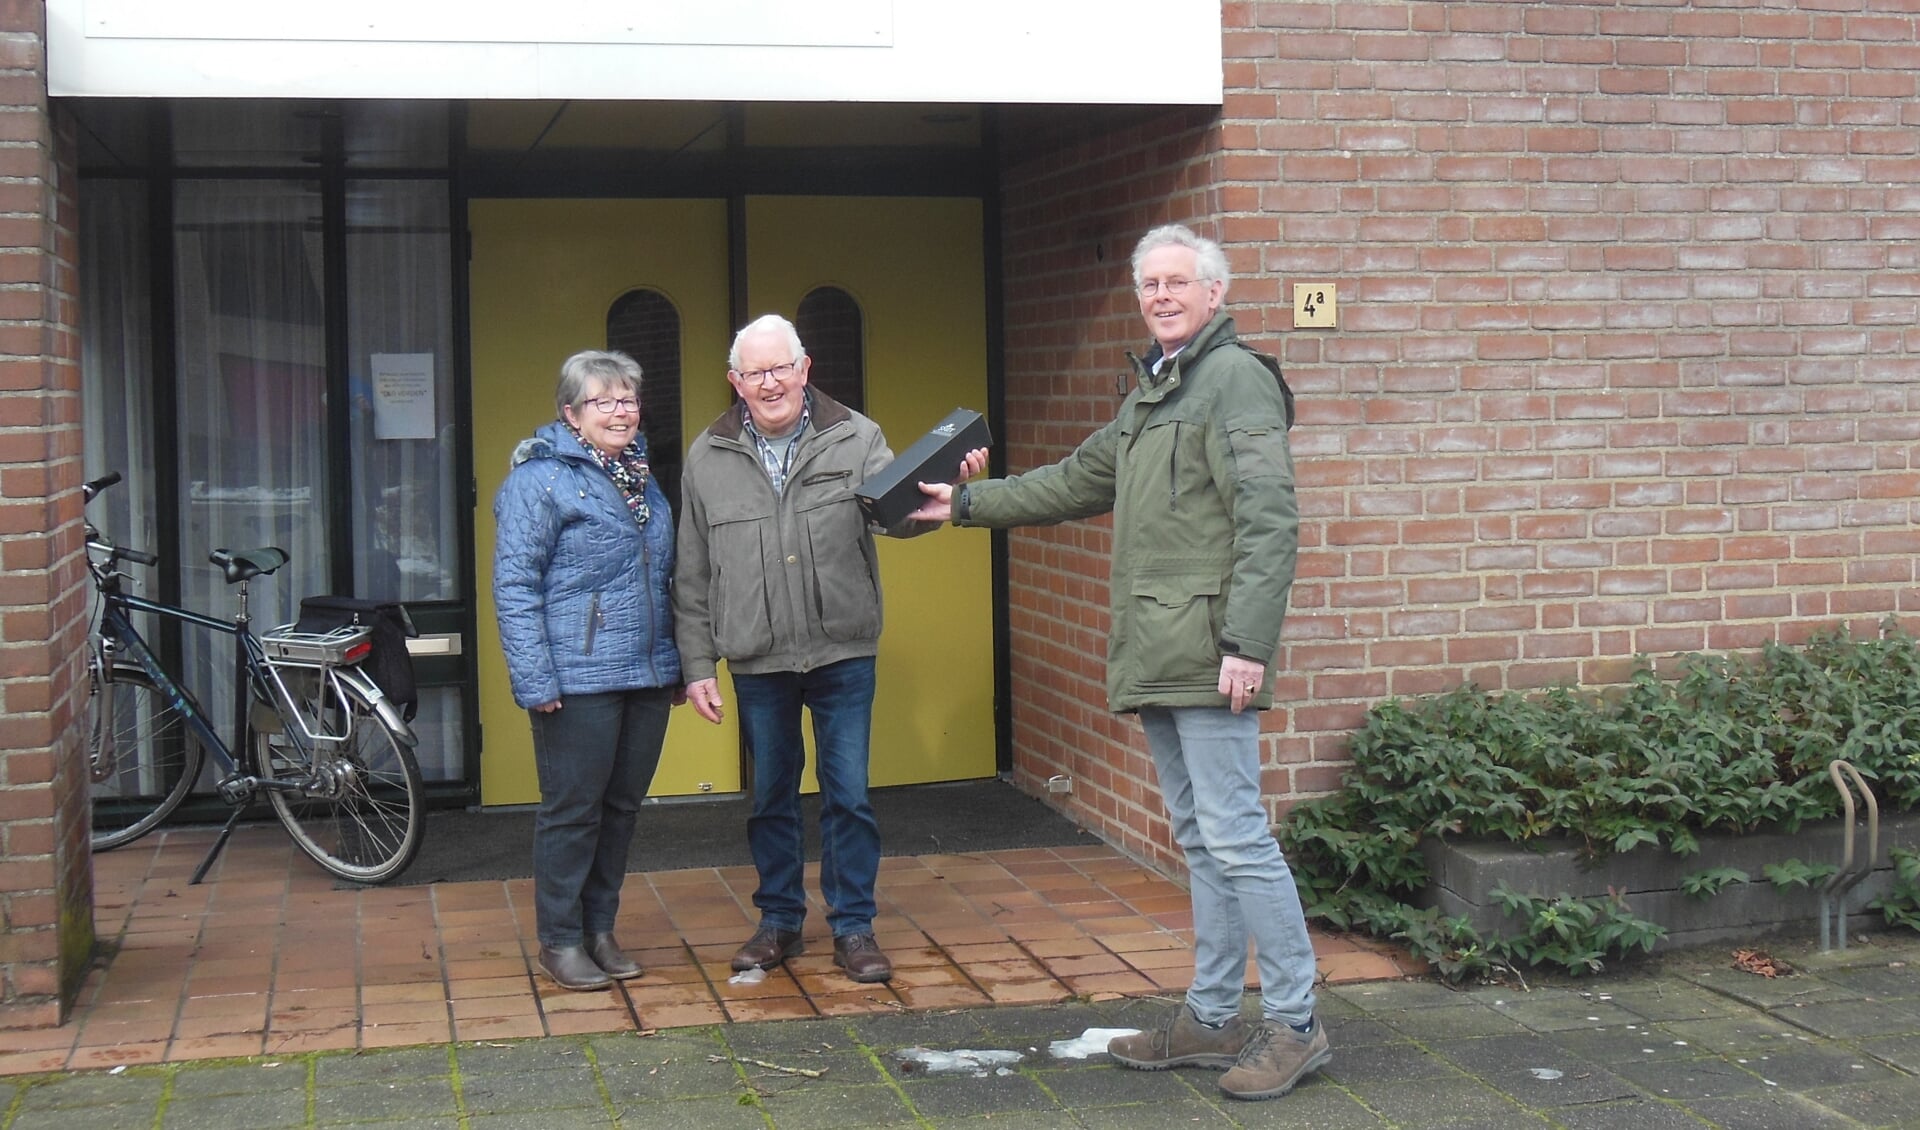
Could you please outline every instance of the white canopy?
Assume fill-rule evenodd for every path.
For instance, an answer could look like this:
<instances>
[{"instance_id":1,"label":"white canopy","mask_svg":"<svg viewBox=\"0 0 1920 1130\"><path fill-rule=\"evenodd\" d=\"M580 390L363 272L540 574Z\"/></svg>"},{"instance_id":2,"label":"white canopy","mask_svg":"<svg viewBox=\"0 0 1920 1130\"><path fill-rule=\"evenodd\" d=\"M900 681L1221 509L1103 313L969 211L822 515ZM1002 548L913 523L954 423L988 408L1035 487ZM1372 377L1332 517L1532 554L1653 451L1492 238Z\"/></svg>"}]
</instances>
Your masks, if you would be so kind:
<instances>
[{"instance_id":1,"label":"white canopy","mask_svg":"<svg viewBox=\"0 0 1920 1130\"><path fill-rule=\"evenodd\" d=\"M1223 95L1219 0L629 0L549 0L534 6L503 0L333 0L317 5L236 0L47 0L49 92L62 96L165 97L538 99L1143 104L1219 105Z\"/></svg>"}]
</instances>

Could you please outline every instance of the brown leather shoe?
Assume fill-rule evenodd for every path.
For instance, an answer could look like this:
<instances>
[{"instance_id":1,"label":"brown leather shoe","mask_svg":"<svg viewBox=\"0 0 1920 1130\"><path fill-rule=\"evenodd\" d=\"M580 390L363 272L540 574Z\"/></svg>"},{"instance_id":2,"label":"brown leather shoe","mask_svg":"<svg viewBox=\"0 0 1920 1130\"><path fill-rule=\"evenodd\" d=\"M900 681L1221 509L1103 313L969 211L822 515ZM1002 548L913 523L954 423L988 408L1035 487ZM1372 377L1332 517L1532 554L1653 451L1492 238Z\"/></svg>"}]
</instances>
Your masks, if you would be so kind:
<instances>
[{"instance_id":1,"label":"brown leather shoe","mask_svg":"<svg viewBox=\"0 0 1920 1130\"><path fill-rule=\"evenodd\" d=\"M589 934L585 948L588 955L598 967L614 980L624 980L641 976L643 971L640 965L623 952L611 931Z\"/></svg>"},{"instance_id":2,"label":"brown leather shoe","mask_svg":"<svg viewBox=\"0 0 1920 1130\"><path fill-rule=\"evenodd\" d=\"M871 932L835 937L833 963L844 970L852 981L863 983L884 982L890 980L893 971L891 962L882 951Z\"/></svg>"},{"instance_id":3,"label":"brown leather shoe","mask_svg":"<svg viewBox=\"0 0 1920 1130\"><path fill-rule=\"evenodd\" d=\"M1307 1075L1318 1070L1333 1058L1329 1041L1320 1022L1315 1017L1306 1033L1297 1032L1287 1025L1267 1019L1256 1029L1234 1066L1219 1081L1219 1089L1231 1098L1242 1100L1264 1100L1286 1095Z\"/></svg>"},{"instance_id":4,"label":"brown leather shoe","mask_svg":"<svg viewBox=\"0 0 1920 1130\"><path fill-rule=\"evenodd\" d=\"M736 971L744 971L755 968L770 968L804 952L804 944L799 930L786 930L763 926L744 944L731 960L731 968Z\"/></svg>"},{"instance_id":5,"label":"brown leather shoe","mask_svg":"<svg viewBox=\"0 0 1920 1130\"><path fill-rule=\"evenodd\" d=\"M605 988L611 984L611 978L594 961L582 945L549 947L542 945L537 960L542 971L562 988L575 991L588 991Z\"/></svg>"}]
</instances>

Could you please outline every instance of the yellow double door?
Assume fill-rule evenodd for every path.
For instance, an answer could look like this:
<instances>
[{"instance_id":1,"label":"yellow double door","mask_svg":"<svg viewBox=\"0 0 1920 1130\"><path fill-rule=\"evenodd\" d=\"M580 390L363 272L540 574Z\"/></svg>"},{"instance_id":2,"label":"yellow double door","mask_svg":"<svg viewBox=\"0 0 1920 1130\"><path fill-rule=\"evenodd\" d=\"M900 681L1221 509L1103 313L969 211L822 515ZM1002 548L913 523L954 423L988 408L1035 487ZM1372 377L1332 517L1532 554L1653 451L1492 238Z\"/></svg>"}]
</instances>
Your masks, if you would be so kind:
<instances>
[{"instance_id":1,"label":"yellow double door","mask_svg":"<svg viewBox=\"0 0 1920 1130\"><path fill-rule=\"evenodd\" d=\"M730 403L726 355L732 336L726 201L690 200L476 200L471 203L472 416L478 505L475 517L482 802L490 806L538 801L528 718L512 701L496 625L491 579L495 533L492 504L515 444L554 417L553 392L561 360L577 350L608 347L608 313L624 295L643 289L666 297L679 323L681 443L688 443ZM745 202L747 319L773 311L794 320L801 298L825 286L851 295L862 315L866 413L881 425L895 451L902 450L958 405L986 411L986 325L980 202L966 199L757 197ZM886 624L880 651L870 773L876 786L986 777L995 773L989 540L983 531L945 529L911 540L879 539ZM682 706L674 711L653 796L729 793L742 789L739 737L733 712L717 727ZM725 702L734 702L724 662L720 674Z\"/></svg>"}]
</instances>

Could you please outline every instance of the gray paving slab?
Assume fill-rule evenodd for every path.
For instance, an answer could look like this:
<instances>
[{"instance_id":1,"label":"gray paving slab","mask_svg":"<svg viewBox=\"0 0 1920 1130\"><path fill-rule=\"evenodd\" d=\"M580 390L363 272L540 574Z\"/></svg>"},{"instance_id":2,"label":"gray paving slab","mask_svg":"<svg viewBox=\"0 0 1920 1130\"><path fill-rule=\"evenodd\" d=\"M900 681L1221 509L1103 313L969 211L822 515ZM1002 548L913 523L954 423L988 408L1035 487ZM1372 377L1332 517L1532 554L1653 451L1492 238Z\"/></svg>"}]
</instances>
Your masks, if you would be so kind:
<instances>
[{"instance_id":1,"label":"gray paving slab","mask_svg":"<svg viewBox=\"0 0 1920 1130\"><path fill-rule=\"evenodd\" d=\"M1223 1098L1216 1103L1220 1114L1233 1125L1251 1130L1292 1130L1303 1127L1315 1130L1384 1130L1392 1125L1379 1114L1367 1108L1358 1097L1326 1079L1309 1079L1283 1099L1259 1102L1238 1102ZM1131 1126L1142 1127L1144 1123L1136 1122ZM1177 1125L1170 1120L1166 1125Z\"/></svg>"},{"instance_id":2,"label":"gray paving slab","mask_svg":"<svg viewBox=\"0 0 1920 1130\"><path fill-rule=\"evenodd\" d=\"M898 1086L914 1110L936 1121L954 1118L1020 1112L1049 1112L1057 1115L1064 1109L1032 1079L1016 1072L1003 1075L991 1074L984 1077L964 1076L906 1080Z\"/></svg>"},{"instance_id":3,"label":"gray paving slab","mask_svg":"<svg viewBox=\"0 0 1920 1130\"><path fill-rule=\"evenodd\" d=\"M1789 1093L1770 1092L1763 1094L1703 1100L1687 1104L1694 1113L1716 1125L1743 1130L1851 1130L1858 1123L1803 1096Z\"/></svg>"},{"instance_id":4,"label":"gray paving slab","mask_svg":"<svg viewBox=\"0 0 1920 1130\"><path fill-rule=\"evenodd\" d=\"M420 1079L317 1087L314 1094L315 1121L321 1125L362 1121L409 1121L459 1117L459 1103L449 1079Z\"/></svg>"},{"instance_id":5,"label":"gray paving slab","mask_svg":"<svg viewBox=\"0 0 1920 1130\"><path fill-rule=\"evenodd\" d=\"M142 1105L110 1105L43 1110L22 1111L7 1124L10 1130L115 1130L126 1130L130 1127L147 1127L154 1124L156 1113L154 1107Z\"/></svg>"},{"instance_id":6,"label":"gray paving slab","mask_svg":"<svg viewBox=\"0 0 1920 1130\"><path fill-rule=\"evenodd\" d=\"M1844 1115L1870 1127L1920 1124L1920 1080L1910 1076L1902 1076L1894 1079L1880 1079L1864 1084L1849 1084L1810 1091L1806 1096L1825 1108Z\"/></svg>"},{"instance_id":7,"label":"gray paving slab","mask_svg":"<svg viewBox=\"0 0 1920 1130\"><path fill-rule=\"evenodd\" d=\"M295 1089L278 1091L209 1096L192 1101L168 1102L161 1124L162 1128L186 1128L190 1130L272 1130L309 1125L307 1091L303 1079Z\"/></svg>"},{"instance_id":8,"label":"gray paving slab","mask_svg":"<svg viewBox=\"0 0 1920 1130\"><path fill-rule=\"evenodd\" d=\"M21 1110L41 1110L115 1104L156 1104L164 1092L166 1080L162 1072L147 1069L114 1074L107 1072L77 1073L63 1077L51 1077L27 1088L18 1100Z\"/></svg>"},{"instance_id":9,"label":"gray paving slab","mask_svg":"<svg viewBox=\"0 0 1920 1130\"><path fill-rule=\"evenodd\" d=\"M1159 1127L1175 1126L1197 1130L1225 1130L1230 1127L1266 1125L1260 1122L1236 1122L1215 1104L1196 1098L1157 1106L1148 1114L1156 1120L1152 1125ZM1075 1111L1074 1116L1084 1130L1137 1130L1146 1125L1138 1108L1120 1107ZM1376 1130L1383 1125L1377 1119L1364 1123L1332 1123L1298 1115L1284 1125L1291 1127L1313 1127L1325 1130Z\"/></svg>"},{"instance_id":10,"label":"gray paving slab","mask_svg":"<svg viewBox=\"0 0 1920 1130\"><path fill-rule=\"evenodd\" d=\"M1910 1074L1920 1075L1920 1036L1900 1036L1887 1038L1860 1040L1856 1045L1866 1054Z\"/></svg>"},{"instance_id":11,"label":"gray paving slab","mask_svg":"<svg viewBox=\"0 0 1920 1130\"><path fill-rule=\"evenodd\" d=\"M1703 1130L1703 1122L1680 1105L1643 1098L1638 1098L1555 1111L1555 1118L1568 1130Z\"/></svg>"}]
</instances>

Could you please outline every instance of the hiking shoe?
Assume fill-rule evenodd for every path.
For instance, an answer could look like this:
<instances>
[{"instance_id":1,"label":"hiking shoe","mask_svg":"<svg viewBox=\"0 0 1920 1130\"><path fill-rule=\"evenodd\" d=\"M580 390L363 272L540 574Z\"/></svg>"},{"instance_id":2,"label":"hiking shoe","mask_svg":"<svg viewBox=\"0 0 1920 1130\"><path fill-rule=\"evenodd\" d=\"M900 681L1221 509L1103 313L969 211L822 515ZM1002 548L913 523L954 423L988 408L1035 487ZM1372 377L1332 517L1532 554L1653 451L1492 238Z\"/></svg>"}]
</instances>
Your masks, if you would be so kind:
<instances>
[{"instance_id":1,"label":"hiking shoe","mask_svg":"<svg viewBox=\"0 0 1920 1130\"><path fill-rule=\"evenodd\" d=\"M756 968L769 969L804 951L801 931L762 926L731 958L731 968L735 971L744 971Z\"/></svg>"},{"instance_id":2,"label":"hiking shoe","mask_svg":"<svg viewBox=\"0 0 1920 1130\"><path fill-rule=\"evenodd\" d=\"M1264 1100L1286 1095L1305 1076L1328 1063L1333 1056L1323 1026L1315 1017L1306 1033L1297 1032L1290 1025L1266 1019L1254 1031L1235 1065L1219 1081L1219 1089L1229 1097L1242 1100Z\"/></svg>"},{"instance_id":3,"label":"hiking shoe","mask_svg":"<svg viewBox=\"0 0 1920 1130\"><path fill-rule=\"evenodd\" d=\"M1186 1004L1179 1004L1157 1029L1114 1038L1108 1043L1107 1053L1119 1063L1130 1068L1153 1071L1183 1066L1193 1066L1222 1071L1234 1066L1253 1031L1237 1013L1217 1030L1201 1024Z\"/></svg>"},{"instance_id":4,"label":"hiking shoe","mask_svg":"<svg viewBox=\"0 0 1920 1130\"><path fill-rule=\"evenodd\" d=\"M871 933L859 933L835 938L833 963L845 971L851 980L862 983L885 982L893 976L892 962L886 956Z\"/></svg>"}]
</instances>

